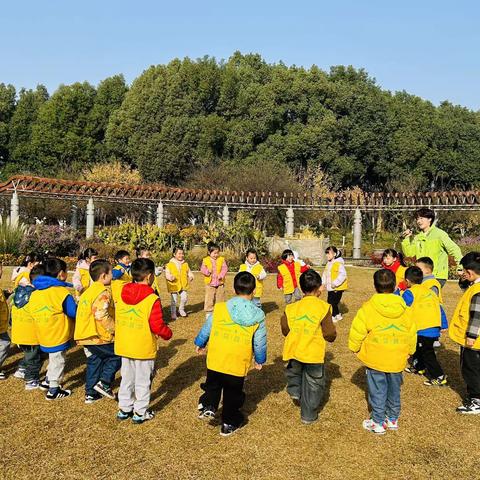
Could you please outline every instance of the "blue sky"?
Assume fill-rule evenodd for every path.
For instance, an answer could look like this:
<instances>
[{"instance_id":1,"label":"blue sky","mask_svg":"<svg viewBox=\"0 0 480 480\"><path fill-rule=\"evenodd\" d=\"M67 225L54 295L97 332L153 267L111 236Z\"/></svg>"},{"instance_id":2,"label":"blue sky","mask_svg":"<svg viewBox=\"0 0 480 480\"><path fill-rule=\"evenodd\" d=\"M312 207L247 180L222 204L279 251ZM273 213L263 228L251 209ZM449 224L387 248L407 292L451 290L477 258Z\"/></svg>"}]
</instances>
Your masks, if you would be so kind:
<instances>
[{"instance_id":1,"label":"blue sky","mask_svg":"<svg viewBox=\"0 0 480 480\"><path fill-rule=\"evenodd\" d=\"M227 59L235 50L260 53L269 63L279 61L308 67L314 64L326 70L332 65L342 64L365 68L381 86L392 91L404 89L438 104L443 99L476 110L480 109L480 2L461 0L454 1L406 0L285 1L281 0L202 1L92 0L73 1L65 0L25 1L3 3L0 15L0 82L30 88L39 83L45 84L51 93L60 85L86 80L94 84L111 75L122 72L129 83L150 65L167 62L176 57L197 58L206 55Z\"/></svg>"}]
</instances>

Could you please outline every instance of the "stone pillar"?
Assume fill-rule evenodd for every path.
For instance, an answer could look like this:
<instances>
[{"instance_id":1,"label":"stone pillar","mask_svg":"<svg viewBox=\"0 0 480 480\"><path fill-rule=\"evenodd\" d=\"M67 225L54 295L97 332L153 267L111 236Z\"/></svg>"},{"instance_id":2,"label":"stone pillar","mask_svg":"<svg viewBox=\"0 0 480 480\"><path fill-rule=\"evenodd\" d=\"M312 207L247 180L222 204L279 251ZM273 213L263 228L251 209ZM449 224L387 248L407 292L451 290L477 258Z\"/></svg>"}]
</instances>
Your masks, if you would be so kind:
<instances>
[{"instance_id":1,"label":"stone pillar","mask_svg":"<svg viewBox=\"0 0 480 480\"><path fill-rule=\"evenodd\" d=\"M95 212L94 203L92 198L90 198L87 204L86 215L86 237L87 239L92 238L94 234Z\"/></svg>"},{"instance_id":2,"label":"stone pillar","mask_svg":"<svg viewBox=\"0 0 480 480\"><path fill-rule=\"evenodd\" d=\"M18 196L16 192L14 192L12 196L11 202L10 217L10 222L12 226L17 226L19 222L19 201Z\"/></svg>"},{"instance_id":3,"label":"stone pillar","mask_svg":"<svg viewBox=\"0 0 480 480\"><path fill-rule=\"evenodd\" d=\"M72 204L71 209L71 225L72 229L77 230L78 228L78 208L76 204Z\"/></svg>"},{"instance_id":4,"label":"stone pillar","mask_svg":"<svg viewBox=\"0 0 480 480\"><path fill-rule=\"evenodd\" d=\"M162 228L163 228L164 224L164 207L162 202L160 201L158 204L156 216L156 223L157 227Z\"/></svg>"},{"instance_id":5,"label":"stone pillar","mask_svg":"<svg viewBox=\"0 0 480 480\"><path fill-rule=\"evenodd\" d=\"M222 218L223 224L226 228L229 224L229 209L227 205L226 204L223 208L222 213Z\"/></svg>"},{"instance_id":6,"label":"stone pillar","mask_svg":"<svg viewBox=\"0 0 480 480\"><path fill-rule=\"evenodd\" d=\"M294 234L294 211L292 207L291 207L287 209L286 214L286 236L291 238Z\"/></svg>"},{"instance_id":7,"label":"stone pillar","mask_svg":"<svg viewBox=\"0 0 480 480\"><path fill-rule=\"evenodd\" d=\"M362 232L362 216L361 212L359 208L357 208L354 213L353 232L353 259L357 259L361 258L361 254Z\"/></svg>"}]
</instances>

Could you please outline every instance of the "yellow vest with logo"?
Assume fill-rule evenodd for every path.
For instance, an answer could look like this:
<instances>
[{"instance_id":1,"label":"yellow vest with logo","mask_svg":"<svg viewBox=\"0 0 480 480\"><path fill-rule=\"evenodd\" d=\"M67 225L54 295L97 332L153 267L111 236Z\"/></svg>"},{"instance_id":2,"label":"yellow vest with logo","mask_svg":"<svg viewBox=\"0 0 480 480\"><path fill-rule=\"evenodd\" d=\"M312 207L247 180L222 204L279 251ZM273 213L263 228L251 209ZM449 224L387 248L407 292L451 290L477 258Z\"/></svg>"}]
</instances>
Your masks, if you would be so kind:
<instances>
[{"instance_id":1,"label":"yellow vest with logo","mask_svg":"<svg viewBox=\"0 0 480 480\"><path fill-rule=\"evenodd\" d=\"M33 316L29 312L27 306L28 304L21 308L17 308L13 303L11 310L12 326L11 331L12 343L19 345L37 345L39 344L35 329Z\"/></svg>"},{"instance_id":2,"label":"yellow vest with logo","mask_svg":"<svg viewBox=\"0 0 480 480\"><path fill-rule=\"evenodd\" d=\"M421 285L424 286L430 290L433 288L431 287L436 287L438 291L438 297L441 305L443 305L442 289L441 285L436 278L432 278L430 279L424 280Z\"/></svg>"},{"instance_id":3,"label":"yellow vest with logo","mask_svg":"<svg viewBox=\"0 0 480 480\"><path fill-rule=\"evenodd\" d=\"M27 306L29 314L33 316L36 334L40 345L46 347L53 347L61 345L65 343L71 339L73 335L73 319L70 319L63 311L63 303L69 292L67 288L62 286L54 286L43 290L37 290L33 291Z\"/></svg>"},{"instance_id":4,"label":"yellow vest with logo","mask_svg":"<svg viewBox=\"0 0 480 480\"><path fill-rule=\"evenodd\" d=\"M283 293L286 295L293 293L295 289L293 280L289 270L287 266L282 263L278 268L278 270L281 275L283 279ZM301 267L300 262L294 261L294 268L297 285L299 288L299 278L301 274Z\"/></svg>"},{"instance_id":5,"label":"yellow vest with logo","mask_svg":"<svg viewBox=\"0 0 480 480\"><path fill-rule=\"evenodd\" d=\"M452 340L462 346L465 346L467 329L470 317L470 310L471 300L473 296L480 293L480 283L473 283L465 292L458 303L449 327L449 335ZM480 350L480 336L475 341L475 342L472 348L476 350Z\"/></svg>"},{"instance_id":6,"label":"yellow vest with logo","mask_svg":"<svg viewBox=\"0 0 480 480\"><path fill-rule=\"evenodd\" d=\"M340 264L339 262L335 262L332 266L331 271L331 281L332 283L337 279L339 274ZM335 291L343 291L347 290L348 286L348 282L346 278L343 283L339 286L335 288Z\"/></svg>"},{"instance_id":7,"label":"yellow vest with logo","mask_svg":"<svg viewBox=\"0 0 480 480\"><path fill-rule=\"evenodd\" d=\"M253 351L253 335L258 328L258 324L251 326L245 326L237 324L233 321L229 313L225 301L217 304L214 307L211 332L208 344L207 363L208 369L227 374L240 377L245 377L251 366Z\"/></svg>"},{"instance_id":8,"label":"yellow vest with logo","mask_svg":"<svg viewBox=\"0 0 480 480\"><path fill-rule=\"evenodd\" d=\"M255 296L256 298L260 298L262 296L263 292L263 280L258 280L258 276L262 273L263 268L261 264L257 264L252 268L251 267L250 272L255 278L256 283L255 292ZM244 263L240 265L239 272L248 271L248 266Z\"/></svg>"},{"instance_id":9,"label":"yellow vest with logo","mask_svg":"<svg viewBox=\"0 0 480 480\"><path fill-rule=\"evenodd\" d=\"M187 291L189 287L189 283L188 278L189 267L187 263L183 262L181 266L181 270L179 271L176 263L172 261L168 261L170 262L166 265L166 269L175 277L175 281L170 281L166 280L167 285L167 289L169 293L174 293L182 291ZM211 270L211 268L208 269Z\"/></svg>"},{"instance_id":10,"label":"yellow vest with logo","mask_svg":"<svg viewBox=\"0 0 480 480\"><path fill-rule=\"evenodd\" d=\"M329 304L315 296L307 295L301 300L297 302L286 306L285 313L287 317L288 324L290 331L286 337L283 352L283 360L295 359L304 363L323 363L325 356L325 349L326 343L324 339L321 324L326 315L332 310Z\"/></svg>"},{"instance_id":11,"label":"yellow vest with logo","mask_svg":"<svg viewBox=\"0 0 480 480\"><path fill-rule=\"evenodd\" d=\"M28 270L21 272L15 279L13 283L14 283L14 288L18 287L22 279L26 279L30 284L30 271Z\"/></svg>"},{"instance_id":12,"label":"yellow vest with logo","mask_svg":"<svg viewBox=\"0 0 480 480\"><path fill-rule=\"evenodd\" d=\"M217 278L220 273L224 262L224 257L219 256L216 261L216 264ZM210 256L208 256L203 259L203 262L210 272L212 272L213 267L212 266L212 260ZM203 278L206 285L209 285L212 280L212 275ZM224 279L223 279L219 281L219 285L223 285L224 283Z\"/></svg>"},{"instance_id":13,"label":"yellow vest with logo","mask_svg":"<svg viewBox=\"0 0 480 480\"><path fill-rule=\"evenodd\" d=\"M109 343L113 342L113 335L109 332L98 322L95 319L93 311L93 305L95 301L108 287L107 287L99 282L93 282L81 295L78 303L74 334L74 340L85 340L93 337L97 337L104 342ZM114 314L113 305L109 304L109 313L113 318Z\"/></svg>"},{"instance_id":14,"label":"yellow vest with logo","mask_svg":"<svg viewBox=\"0 0 480 480\"><path fill-rule=\"evenodd\" d=\"M5 297L2 289L0 289L0 334L3 333L7 332L8 328L9 314L9 310L6 298Z\"/></svg>"},{"instance_id":15,"label":"yellow vest with logo","mask_svg":"<svg viewBox=\"0 0 480 480\"><path fill-rule=\"evenodd\" d=\"M132 305L126 304L120 297L115 306L115 354L132 359L155 359L157 350L157 339L155 334L150 331L149 320L152 309L155 302L159 298L152 293L136 305Z\"/></svg>"},{"instance_id":16,"label":"yellow vest with logo","mask_svg":"<svg viewBox=\"0 0 480 480\"><path fill-rule=\"evenodd\" d=\"M349 335L349 349L354 340L355 344L362 343L357 356L367 367L384 372L395 373L402 372L407 363L408 356L414 352L417 338L417 329L411 315L411 311L399 296L392 294L376 294L380 295L391 295L385 301L402 302L405 312L397 318L392 318L382 315L374 308L372 300L365 302L357 313L352 323ZM365 330L369 333L363 338Z\"/></svg>"},{"instance_id":17,"label":"yellow vest with logo","mask_svg":"<svg viewBox=\"0 0 480 480\"><path fill-rule=\"evenodd\" d=\"M438 298L433 291L421 284L415 284L410 287L410 290L413 295L414 299L411 307L413 320L417 326L417 330L421 330L433 327L441 327L441 318L440 303Z\"/></svg>"}]
</instances>

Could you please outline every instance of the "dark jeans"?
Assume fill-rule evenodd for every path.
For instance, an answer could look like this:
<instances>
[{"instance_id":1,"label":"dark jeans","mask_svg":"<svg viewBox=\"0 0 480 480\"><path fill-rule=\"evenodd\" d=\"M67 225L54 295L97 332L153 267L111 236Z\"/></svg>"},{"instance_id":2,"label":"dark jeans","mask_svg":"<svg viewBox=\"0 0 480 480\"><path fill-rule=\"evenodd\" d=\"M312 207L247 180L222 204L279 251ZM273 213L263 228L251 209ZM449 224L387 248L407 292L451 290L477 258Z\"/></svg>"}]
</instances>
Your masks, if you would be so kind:
<instances>
[{"instance_id":1,"label":"dark jeans","mask_svg":"<svg viewBox=\"0 0 480 480\"><path fill-rule=\"evenodd\" d=\"M34 380L38 381L40 376L40 372L44 359L49 355L42 353L38 345L19 345L19 347L22 351L24 353L24 357L21 363L21 367L25 369L25 378L24 378L26 382Z\"/></svg>"},{"instance_id":2,"label":"dark jeans","mask_svg":"<svg viewBox=\"0 0 480 480\"><path fill-rule=\"evenodd\" d=\"M371 416L372 420L378 423L382 424L386 418L396 421L399 417L401 408L401 401L400 392L403 381L402 373L391 373L381 372L373 369L367 368L368 401L372 411Z\"/></svg>"},{"instance_id":3,"label":"dark jeans","mask_svg":"<svg viewBox=\"0 0 480 480\"><path fill-rule=\"evenodd\" d=\"M93 388L98 381L101 381L110 386L114 380L116 372L121 368L121 357L114 354L114 343L109 344L99 345L89 345L85 346L91 354L87 359L86 380L86 395L97 395Z\"/></svg>"},{"instance_id":4,"label":"dark jeans","mask_svg":"<svg viewBox=\"0 0 480 480\"><path fill-rule=\"evenodd\" d=\"M480 351L467 348L461 346L460 357L460 363L462 375L467 387L467 393L470 398L480 399Z\"/></svg>"},{"instance_id":5,"label":"dark jeans","mask_svg":"<svg viewBox=\"0 0 480 480\"><path fill-rule=\"evenodd\" d=\"M212 407L216 410L219 405L221 396L223 391L222 422L237 427L243 423L244 417L240 411L245 399L245 395L243 391L244 377L240 377L222 373L208 369L205 383L200 384L204 392L199 399L199 403L206 407Z\"/></svg>"},{"instance_id":6,"label":"dark jeans","mask_svg":"<svg viewBox=\"0 0 480 480\"><path fill-rule=\"evenodd\" d=\"M433 346L434 342L438 339L421 336L417 336L417 343L416 350L413 356L413 364L417 370L421 370L426 369L427 375L430 379L435 379L445 374L437 359L435 350Z\"/></svg>"},{"instance_id":7,"label":"dark jeans","mask_svg":"<svg viewBox=\"0 0 480 480\"><path fill-rule=\"evenodd\" d=\"M340 314L339 308L339 304L341 300L343 293L343 291L329 291L327 295L327 301L332 307L332 316L334 317Z\"/></svg>"},{"instance_id":8,"label":"dark jeans","mask_svg":"<svg viewBox=\"0 0 480 480\"><path fill-rule=\"evenodd\" d=\"M324 363L312 364L303 363L291 358L288 363L285 373L287 380L287 392L291 397L300 401L301 411L301 418L306 421L315 421L318 417L318 411L326 389L326 380Z\"/></svg>"}]
</instances>

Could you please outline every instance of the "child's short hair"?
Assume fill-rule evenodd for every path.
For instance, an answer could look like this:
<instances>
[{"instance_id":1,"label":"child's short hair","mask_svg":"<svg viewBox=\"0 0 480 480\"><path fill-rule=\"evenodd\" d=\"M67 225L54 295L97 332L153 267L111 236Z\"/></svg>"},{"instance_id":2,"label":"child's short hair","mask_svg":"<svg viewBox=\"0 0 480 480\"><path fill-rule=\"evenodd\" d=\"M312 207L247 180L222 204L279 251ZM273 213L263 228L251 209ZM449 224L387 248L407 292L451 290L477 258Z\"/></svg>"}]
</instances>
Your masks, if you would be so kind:
<instances>
[{"instance_id":1,"label":"child's short hair","mask_svg":"<svg viewBox=\"0 0 480 480\"><path fill-rule=\"evenodd\" d=\"M38 264L34 266L30 272L30 281L32 281L36 278L41 275L45 275L45 266L42 264Z\"/></svg>"},{"instance_id":2,"label":"child's short hair","mask_svg":"<svg viewBox=\"0 0 480 480\"><path fill-rule=\"evenodd\" d=\"M207 250L208 254L212 253L215 250L220 250L220 246L216 243L212 241L209 241L207 245Z\"/></svg>"},{"instance_id":3,"label":"child's short hair","mask_svg":"<svg viewBox=\"0 0 480 480\"><path fill-rule=\"evenodd\" d=\"M335 258L337 258L341 257L342 253L341 251L336 248L338 247L332 246L328 246L325 250L325 254L326 254L330 251L334 253Z\"/></svg>"},{"instance_id":4,"label":"child's short hair","mask_svg":"<svg viewBox=\"0 0 480 480\"><path fill-rule=\"evenodd\" d=\"M394 273L390 270L384 269L379 269L374 274L374 286L377 293L394 293L396 286L396 278Z\"/></svg>"},{"instance_id":5,"label":"child's short hair","mask_svg":"<svg viewBox=\"0 0 480 480\"><path fill-rule=\"evenodd\" d=\"M256 250L252 248L249 248L246 252L245 257L247 258L250 254L254 254L257 258L258 260L258 254Z\"/></svg>"},{"instance_id":6,"label":"child's short hair","mask_svg":"<svg viewBox=\"0 0 480 480\"><path fill-rule=\"evenodd\" d=\"M112 267L108 261L104 259L99 259L94 261L90 264L89 269L90 276L93 281L97 281L102 274L107 274L111 271Z\"/></svg>"},{"instance_id":7,"label":"child's short hair","mask_svg":"<svg viewBox=\"0 0 480 480\"><path fill-rule=\"evenodd\" d=\"M92 248L88 248L81 252L82 253L78 256L78 260L85 260L93 256L97 256L98 255L98 251Z\"/></svg>"},{"instance_id":8,"label":"child's short hair","mask_svg":"<svg viewBox=\"0 0 480 480\"><path fill-rule=\"evenodd\" d=\"M255 289L256 284L255 277L249 272L244 271L238 273L235 275L233 284L235 293L238 295L248 295L252 294Z\"/></svg>"},{"instance_id":9,"label":"child's short hair","mask_svg":"<svg viewBox=\"0 0 480 480\"><path fill-rule=\"evenodd\" d=\"M131 275L134 282L141 282L150 274L154 275L155 271L155 266L154 262L150 259L142 258L138 258L133 261L131 268Z\"/></svg>"},{"instance_id":10,"label":"child's short hair","mask_svg":"<svg viewBox=\"0 0 480 480\"><path fill-rule=\"evenodd\" d=\"M30 252L32 253L27 254L24 259L21 265L21 266L25 267L28 266L29 263L40 262L42 261L42 259L40 255L34 252Z\"/></svg>"},{"instance_id":11,"label":"child's short hair","mask_svg":"<svg viewBox=\"0 0 480 480\"><path fill-rule=\"evenodd\" d=\"M299 280L301 289L304 294L311 293L319 288L322 284L322 280L320 275L313 269L309 269L302 273Z\"/></svg>"},{"instance_id":12,"label":"child's short hair","mask_svg":"<svg viewBox=\"0 0 480 480\"><path fill-rule=\"evenodd\" d=\"M135 253L137 258L142 257L142 256L145 252L149 252L150 250L148 248L141 246L142 247L138 247L135 249Z\"/></svg>"},{"instance_id":13,"label":"child's short hair","mask_svg":"<svg viewBox=\"0 0 480 480\"><path fill-rule=\"evenodd\" d=\"M467 270L471 270L477 274L480 275L480 252L470 252L464 256L461 260L460 263L463 267L463 268Z\"/></svg>"},{"instance_id":14,"label":"child's short hair","mask_svg":"<svg viewBox=\"0 0 480 480\"><path fill-rule=\"evenodd\" d=\"M124 250L119 250L115 255L115 257L114 258L117 263L123 258L127 256L130 256L130 254L128 251Z\"/></svg>"},{"instance_id":15,"label":"child's short hair","mask_svg":"<svg viewBox=\"0 0 480 480\"><path fill-rule=\"evenodd\" d=\"M430 271L433 271L434 267L434 263L433 260L429 257L422 257L418 259L417 258L416 263L421 263L428 267Z\"/></svg>"},{"instance_id":16,"label":"child's short hair","mask_svg":"<svg viewBox=\"0 0 480 480\"><path fill-rule=\"evenodd\" d=\"M431 220L430 225L434 225L433 224L435 220L435 213L432 209L426 208L419 208L415 213L415 218L420 218L420 217L429 219Z\"/></svg>"},{"instance_id":17,"label":"child's short hair","mask_svg":"<svg viewBox=\"0 0 480 480\"><path fill-rule=\"evenodd\" d=\"M61 271L67 272L67 267L66 262L58 258L52 257L45 260L44 265L45 271L45 275L50 277L57 278Z\"/></svg>"},{"instance_id":18,"label":"child's short hair","mask_svg":"<svg viewBox=\"0 0 480 480\"><path fill-rule=\"evenodd\" d=\"M173 256L180 250L184 251L184 249L183 245L175 245L173 248L172 252Z\"/></svg>"},{"instance_id":19,"label":"child's short hair","mask_svg":"<svg viewBox=\"0 0 480 480\"><path fill-rule=\"evenodd\" d=\"M293 251L290 249L285 249L282 253L281 258L283 259L281 260L286 260L289 255L294 255Z\"/></svg>"},{"instance_id":20,"label":"child's short hair","mask_svg":"<svg viewBox=\"0 0 480 480\"><path fill-rule=\"evenodd\" d=\"M397 258L400 262L401 265L405 267L406 265L404 259L404 257L402 253L395 250L396 249L389 248L385 250L384 251L382 255L382 261L387 256L392 256L393 258Z\"/></svg>"},{"instance_id":21,"label":"child's short hair","mask_svg":"<svg viewBox=\"0 0 480 480\"><path fill-rule=\"evenodd\" d=\"M405 279L409 281L413 284L421 284L423 280L423 273L421 269L419 267L415 266L411 266L406 269L405 274Z\"/></svg>"}]
</instances>

